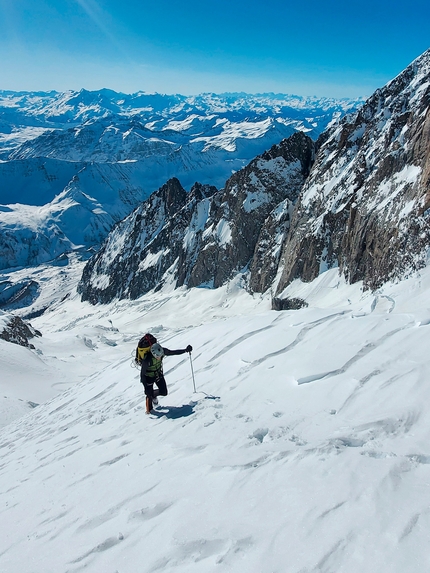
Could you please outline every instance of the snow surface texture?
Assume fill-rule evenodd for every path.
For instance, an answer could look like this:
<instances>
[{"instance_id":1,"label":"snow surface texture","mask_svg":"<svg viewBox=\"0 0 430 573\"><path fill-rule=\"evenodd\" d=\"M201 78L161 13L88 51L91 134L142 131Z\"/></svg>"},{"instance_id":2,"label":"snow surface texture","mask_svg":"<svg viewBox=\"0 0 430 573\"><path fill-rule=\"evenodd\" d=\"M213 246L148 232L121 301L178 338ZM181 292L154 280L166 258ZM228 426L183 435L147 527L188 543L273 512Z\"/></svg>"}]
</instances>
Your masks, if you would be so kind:
<instances>
[{"instance_id":1,"label":"snow surface texture","mask_svg":"<svg viewBox=\"0 0 430 573\"><path fill-rule=\"evenodd\" d=\"M43 403L47 391L58 395L2 429L0 476L0 570L9 573L50 573L87 571L97 573L212 573L216 571L264 573L346 572L413 573L429 571L430 483L430 428L428 416L430 358L428 353L430 269L404 282L364 294L359 284L346 285L333 269L309 284L292 282L287 295L305 299L310 307L298 311L270 312L268 297L252 297L233 283L216 290L198 289L157 292L139 300L92 306L80 303L74 287L80 265L69 278L70 296L31 323L44 334L35 341L35 352L2 342L1 395ZM152 331L162 343L171 349L194 345L192 357L197 390L194 394L188 354L164 359L169 392L151 416L146 416L139 372L131 367L136 341L144 331ZM55 272L42 297L55 297ZM65 392L52 386L65 381Z\"/></svg>"}]
</instances>

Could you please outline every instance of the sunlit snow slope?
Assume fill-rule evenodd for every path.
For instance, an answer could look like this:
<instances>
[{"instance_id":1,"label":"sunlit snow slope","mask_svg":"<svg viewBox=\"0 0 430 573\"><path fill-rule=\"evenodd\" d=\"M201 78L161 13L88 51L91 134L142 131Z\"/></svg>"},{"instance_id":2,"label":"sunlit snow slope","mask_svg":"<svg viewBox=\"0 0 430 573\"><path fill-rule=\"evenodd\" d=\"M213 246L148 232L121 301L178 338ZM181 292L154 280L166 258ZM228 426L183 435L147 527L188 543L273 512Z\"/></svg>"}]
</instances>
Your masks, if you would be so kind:
<instances>
[{"instance_id":1,"label":"sunlit snow slope","mask_svg":"<svg viewBox=\"0 0 430 573\"><path fill-rule=\"evenodd\" d=\"M95 307L80 303L75 295L31 323L44 333L41 360L64 360L69 373L81 373L85 362L94 373L2 430L0 480L0 570L9 573L60 573L84 571L96 573L211 573L215 571L259 573L337 572L360 573L415 573L429 571L430 491L430 430L427 405L430 397L428 340L430 324L429 272L371 294L362 292L359 285L346 286L332 270L310 284L292 283L289 295L305 297L310 307L298 311L270 312L267 300L251 297L233 285L212 291L201 289L149 295L142 300ZM137 338L148 329L169 349L194 345L193 362L197 390L194 394L189 355L165 358L165 372L170 392L151 416L145 415L142 389L131 359Z\"/></svg>"}]
</instances>

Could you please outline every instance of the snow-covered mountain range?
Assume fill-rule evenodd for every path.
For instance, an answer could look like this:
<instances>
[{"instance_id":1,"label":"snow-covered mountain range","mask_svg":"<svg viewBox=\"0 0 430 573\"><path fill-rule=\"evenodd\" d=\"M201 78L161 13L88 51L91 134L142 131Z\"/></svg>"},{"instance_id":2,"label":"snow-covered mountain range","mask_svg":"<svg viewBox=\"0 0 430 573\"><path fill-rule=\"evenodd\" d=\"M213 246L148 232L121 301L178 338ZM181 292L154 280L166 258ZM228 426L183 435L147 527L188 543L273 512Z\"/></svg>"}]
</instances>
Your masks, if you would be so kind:
<instances>
[{"instance_id":1,"label":"snow-covered mountain range","mask_svg":"<svg viewBox=\"0 0 430 573\"><path fill-rule=\"evenodd\" d=\"M0 268L38 264L54 258L72 249L98 246L111 227L171 177L179 177L187 190L197 181L222 187L232 172L239 170L256 156L296 131L306 132L315 138L331 123L362 104L361 100L338 100L307 98L270 94L255 96L245 94L203 95L194 97L153 95L141 93L132 95L120 94L107 90L92 92L83 90L79 92L57 93L28 93L0 92L0 204L4 205L0 212Z\"/></svg>"},{"instance_id":2,"label":"snow-covered mountain range","mask_svg":"<svg viewBox=\"0 0 430 573\"><path fill-rule=\"evenodd\" d=\"M256 274L265 269L265 286L270 286L270 279L274 280L284 230L294 203L309 172L313 157L314 144L310 138L298 132L256 159L229 179L221 192L214 187L196 185L187 194L177 179L172 179L114 228L101 248L85 268L80 287L84 299L94 302L107 302L117 297L137 298L152 289L166 285L219 287L241 270L245 271L252 259Z\"/></svg>"},{"instance_id":3,"label":"snow-covered mountain range","mask_svg":"<svg viewBox=\"0 0 430 573\"><path fill-rule=\"evenodd\" d=\"M146 157L148 153L162 155L163 150L189 144L197 149L222 149L231 152L240 147L243 151L250 145L248 153L241 157L250 159L270 146L276 135L271 136L270 131L290 135L295 130L305 131L315 139L333 119L357 108L364 102L361 98L354 100L291 96L283 94L261 94L255 95L242 93L206 94L191 96L137 93L130 95L106 90L95 91L34 93L0 91L0 159L46 156L77 160L94 161L138 160ZM264 147L259 146L255 139L265 139Z\"/></svg>"}]
</instances>

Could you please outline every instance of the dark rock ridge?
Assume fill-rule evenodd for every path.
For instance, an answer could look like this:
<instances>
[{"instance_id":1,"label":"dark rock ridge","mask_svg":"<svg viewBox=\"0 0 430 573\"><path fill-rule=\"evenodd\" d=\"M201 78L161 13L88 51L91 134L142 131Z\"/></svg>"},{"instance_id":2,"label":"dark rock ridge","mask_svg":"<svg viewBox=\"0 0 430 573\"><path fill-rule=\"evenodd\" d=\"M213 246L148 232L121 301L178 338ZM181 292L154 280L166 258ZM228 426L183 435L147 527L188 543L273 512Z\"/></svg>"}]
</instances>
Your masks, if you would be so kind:
<instances>
[{"instance_id":1,"label":"dark rock ridge","mask_svg":"<svg viewBox=\"0 0 430 573\"><path fill-rule=\"evenodd\" d=\"M136 298L149 291L167 284L177 287L184 285L218 287L238 273L251 269L251 281L255 290L265 290L273 280L277 269L283 234L288 225L290 213L311 167L314 148L312 140L299 131L252 161L249 165L233 175L222 190L196 183L187 194L177 179L171 179L138 208L114 228L100 250L86 265L78 289L84 299L93 303L110 301L114 298Z\"/></svg>"},{"instance_id":2,"label":"dark rock ridge","mask_svg":"<svg viewBox=\"0 0 430 573\"><path fill-rule=\"evenodd\" d=\"M23 321L20 317L13 315L0 312L0 339L26 347L34 349L35 347L28 340L36 336L41 336L40 332L36 330L29 324Z\"/></svg>"},{"instance_id":3,"label":"dark rock ridge","mask_svg":"<svg viewBox=\"0 0 430 573\"><path fill-rule=\"evenodd\" d=\"M114 227L100 250L86 265L78 289L82 294L82 298L91 302L107 302L115 298L136 298L171 279L172 274L180 261L188 254L192 260L193 246L185 252L183 246L184 238L188 229L196 235L194 244L197 249L199 235L198 222L193 219L199 205L205 206L216 191L214 187L195 184L189 194L183 189L178 179L172 178L139 207Z\"/></svg>"},{"instance_id":4,"label":"dark rock ridge","mask_svg":"<svg viewBox=\"0 0 430 573\"><path fill-rule=\"evenodd\" d=\"M205 284L217 288L238 273L250 268L251 272L250 279L253 290L263 291L268 287L274 278L278 264L281 240L288 225L290 211L310 170L313 157L314 144L310 138L298 132L255 159L249 165L232 176L227 182L224 189L214 197L204 231L200 249L187 283L190 287Z\"/></svg>"},{"instance_id":5,"label":"dark rock ridge","mask_svg":"<svg viewBox=\"0 0 430 573\"><path fill-rule=\"evenodd\" d=\"M302 190L283 249L282 259L284 267L278 287L279 293L295 278L311 281L327 268L337 266L350 283L363 280L365 288L376 289L386 281L403 277L425 265L429 246L430 166L430 50L428 50L385 87L376 91L358 112L343 119L338 126L325 133L311 173Z\"/></svg>"}]
</instances>

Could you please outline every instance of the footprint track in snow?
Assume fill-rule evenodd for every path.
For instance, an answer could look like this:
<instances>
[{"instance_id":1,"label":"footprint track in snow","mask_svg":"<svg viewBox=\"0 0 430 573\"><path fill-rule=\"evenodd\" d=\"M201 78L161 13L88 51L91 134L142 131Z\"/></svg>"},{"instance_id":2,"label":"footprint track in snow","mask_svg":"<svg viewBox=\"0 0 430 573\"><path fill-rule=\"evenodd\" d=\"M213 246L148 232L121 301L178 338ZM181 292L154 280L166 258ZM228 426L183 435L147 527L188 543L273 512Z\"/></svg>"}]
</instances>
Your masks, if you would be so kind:
<instances>
[{"instance_id":1,"label":"footprint track in snow","mask_svg":"<svg viewBox=\"0 0 430 573\"><path fill-rule=\"evenodd\" d=\"M321 325L347 313L347 311L343 311L319 319L310 323L301 329L293 342L275 352L269 353L256 360L250 362L238 371L238 375L244 374L255 367L274 357L287 353L296 347L306 336L308 332ZM270 326L260 330L241 337L238 341L246 340L248 337L263 330L273 327L275 325L270 325ZM231 349L228 346L225 350ZM223 353L221 353L215 356L217 357Z\"/></svg>"},{"instance_id":2,"label":"footprint track in snow","mask_svg":"<svg viewBox=\"0 0 430 573\"><path fill-rule=\"evenodd\" d=\"M155 518L162 514L166 511L171 507L172 507L173 503L159 503L152 507L145 507L138 510L134 511L129 515L128 522L137 520L140 521L147 521Z\"/></svg>"}]
</instances>

